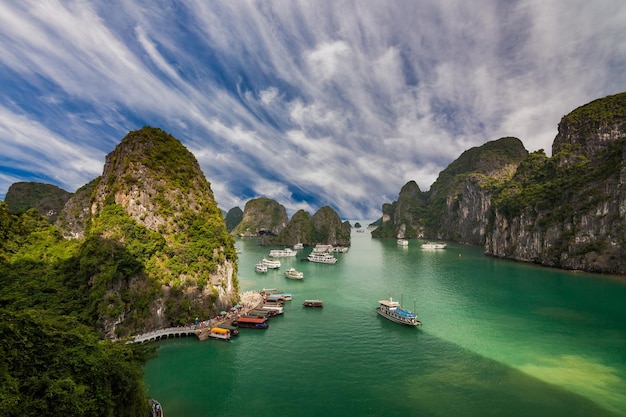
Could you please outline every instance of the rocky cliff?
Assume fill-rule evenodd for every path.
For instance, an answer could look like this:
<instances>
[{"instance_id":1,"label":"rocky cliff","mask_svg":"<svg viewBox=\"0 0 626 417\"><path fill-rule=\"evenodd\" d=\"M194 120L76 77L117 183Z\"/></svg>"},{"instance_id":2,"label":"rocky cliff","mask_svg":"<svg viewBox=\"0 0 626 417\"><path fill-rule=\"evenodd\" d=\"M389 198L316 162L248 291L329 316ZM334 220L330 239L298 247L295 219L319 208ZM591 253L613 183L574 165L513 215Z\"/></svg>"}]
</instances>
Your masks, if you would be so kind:
<instances>
[{"instance_id":1,"label":"rocky cliff","mask_svg":"<svg viewBox=\"0 0 626 417\"><path fill-rule=\"evenodd\" d=\"M429 192L421 192L415 181L410 181L402 189L396 202L383 205L383 214L380 226L371 233L375 237L414 238L432 238L450 240L471 244L483 244L493 192L503 183L512 176L520 162L528 153L519 139L507 137L467 150L441 173Z\"/></svg>"},{"instance_id":2,"label":"rocky cliff","mask_svg":"<svg viewBox=\"0 0 626 417\"><path fill-rule=\"evenodd\" d=\"M553 146L553 156L549 159L541 152L533 153L520 167L513 178L494 200L494 208L485 245L486 254L538 263L546 266L626 275L626 216L626 92L592 102L575 110L562 118Z\"/></svg>"},{"instance_id":3,"label":"rocky cliff","mask_svg":"<svg viewBox=\"0 0 626 417\"><path fill-rule=\"evenodd\" d=\"M578 108L562 118L553 145L553 157L547 157L542 149L529 154L517 138L503 138L465 152L441 173L429 192L423 193L412 182L404 186L397 202L383 205L383 215L378 229L372 235L376 237L416 237L436 238L470 244L485 245L485 254L561 268L626 275L626 92L594 101Z\"/></svg>"},{"instance_id":4,"label":"rocky cliff","mask_svg":"<svg viewBox=\"0 0 626 417\"><path fill-rule=\"evenodd\" d=\"M45 184L33 182L19 182L11 185L8 190L5 199L11 213L19 213L34 208L51 222L55 222L64 205L71 196L71 193L51 184Z\"/></svg>"},{"instance_id":5,"label":"rocky cliff","mask_svg":"<svg viewBox=\"0 0 626 417\"><path fill-rule=\"evenodd\" d=\"M339 216L335 210L328 206L324 206L317 211L311 218L312 229L312 244L330 244L334 246L349 246L351 242L350 239L351 227L348 221L342 222Z\"/></svg>"},{"instance_id":6,"label":"rocky cliff","mask_svg":"<svg viewBox=\"0 0 626 417\"><path fill-rule=\"evenodd\" d=\"M286 226L289 221L285 207L274 200L264 197L250 200L245 205L241 222L232 230L232 234L246 237L259 236L264 237L263 244L269 244L269 236L278 236Z\"/></svg>"}]
</instances>

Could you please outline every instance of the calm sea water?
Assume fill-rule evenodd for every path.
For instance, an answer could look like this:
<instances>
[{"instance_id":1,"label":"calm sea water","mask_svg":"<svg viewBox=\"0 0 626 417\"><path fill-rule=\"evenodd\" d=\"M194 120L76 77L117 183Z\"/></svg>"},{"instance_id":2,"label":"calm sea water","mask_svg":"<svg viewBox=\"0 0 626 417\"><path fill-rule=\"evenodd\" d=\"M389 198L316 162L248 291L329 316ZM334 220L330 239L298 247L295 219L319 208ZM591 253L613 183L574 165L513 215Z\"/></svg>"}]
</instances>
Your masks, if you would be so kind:
<instances>
[{"instance_id":1,"label":"calm sea water","mask_svg":"<svg viewBox=\"0 0 626 417\"><path fill-rule=\"evenodd\" d=\"M418 241L411 241L408 248L398 246L395 240L372 239L369 232L352 232L352 246L335 265L323 265L300 261L311 249L302 250L296 259L284 259L281 270L256 275L254 267L270 250L257 244L256 239L239 239L236 244L242 250L238 267L241 290L275 287L293 294L293 301L286 303L284 316L272 318L268 330L242 329L239 337L227 342L214 340L174 339L159 342L158 357L147 363L145 381L150 395L162 402L166 417L227 416L512 416L626 416L626 280L543 268L484 256L481 248L450 244L446 250L421 250ZM424 326L412 329L386 320L375 313L377 302L391 294L412 310L414 305ZM305 273L303 282L287 280L283 274L290 265ZM324 309L303 309L302 300L321 297Z\"/></svg>"}]
</instances>

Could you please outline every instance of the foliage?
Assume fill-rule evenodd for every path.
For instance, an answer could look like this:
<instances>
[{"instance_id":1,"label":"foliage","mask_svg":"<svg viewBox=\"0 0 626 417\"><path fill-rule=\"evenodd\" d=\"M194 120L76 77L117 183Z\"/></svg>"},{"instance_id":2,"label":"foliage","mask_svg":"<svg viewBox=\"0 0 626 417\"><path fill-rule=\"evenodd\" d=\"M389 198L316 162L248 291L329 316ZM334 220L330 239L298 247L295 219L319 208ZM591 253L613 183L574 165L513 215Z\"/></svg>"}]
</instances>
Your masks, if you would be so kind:
<instances>
[{"instance_id":1,"label":"foliage","mask_svg":"<svg viewBox=\"0 0 626 417\"><path fill-rule=\"evenodd\" d=\"M62 209L65 203L70 197L70 193L54 185L31 182L19 182L11 185L5 197L5 201L12 213L21 213L26 211L31 208L36 208L41 214L45 215L50 212L50 217L53 221Z\"/></svg>"},{"instance_id":2,"label":"foliage","mask_svg":"<svg viewBox=\"0 0 626 417\"><path fill-rule=\"evenodd\" d=\"M144 417L147 412L147 400L142 387L143 365L155 352L145 346L101 341L89 328L66 316L51 316L47 310L29 310L22 312L11 312L0 309L0 408L3 417L54 416L115 416Z\"/></svg>"}]
</instances>

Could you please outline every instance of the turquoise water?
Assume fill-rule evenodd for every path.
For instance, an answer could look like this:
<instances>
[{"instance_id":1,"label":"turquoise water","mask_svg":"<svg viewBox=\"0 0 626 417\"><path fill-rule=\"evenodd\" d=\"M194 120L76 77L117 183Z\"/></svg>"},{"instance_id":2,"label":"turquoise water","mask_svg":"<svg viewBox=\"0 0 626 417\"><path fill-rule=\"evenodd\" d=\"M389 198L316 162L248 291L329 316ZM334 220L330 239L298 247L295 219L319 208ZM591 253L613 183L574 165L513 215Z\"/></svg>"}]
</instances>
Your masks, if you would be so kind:
<instances>
[{"instance_id":1,"label":"turquoise water","mask_svg":"<svg viewBox=\"0 0 626 417\"><path fill-rule=\"evenodd\" d=\"M299 261L311 250L306 248L296 259L282 259L282 269L256 275L254 267L270 250L257 245L256 239L240 239L239 279L241 290L275 287L293 294L294 300L286 303L284 316L272 318L268 330L241 329L241 335L229 342L212 340L174 339L159 342L159 357L147 363L145 381L150 395L162 402L166 417L227 416L594 416L626 416L626 280L550 269L483 256L482 249L451 244L444 250L421 250L417 241L410 241L409 247L399 247L394 240L371 239L370 234L352 232L352 247L332 266ZM376 314L377 301L391 294L411 310L414 304L424 326L413 329L390 322ZM291 265L305 273L303 282L285 279L283 271ZM303 299L318 298L324 300L324 309L303 309Z\"/></svg>"}]
</instances>

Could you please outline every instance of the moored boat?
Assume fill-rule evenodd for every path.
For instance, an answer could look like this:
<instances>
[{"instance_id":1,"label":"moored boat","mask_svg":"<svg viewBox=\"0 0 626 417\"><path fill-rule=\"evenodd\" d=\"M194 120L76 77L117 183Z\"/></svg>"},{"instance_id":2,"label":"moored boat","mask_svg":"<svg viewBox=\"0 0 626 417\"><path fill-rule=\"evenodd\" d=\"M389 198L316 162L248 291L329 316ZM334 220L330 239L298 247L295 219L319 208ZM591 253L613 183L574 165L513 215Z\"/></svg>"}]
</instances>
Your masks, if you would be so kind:
<instances>
[{"instance_id":1,"label":"moored boat","mask_svg":"<svg viewBox=\"0 0 626 417\"><path fill-rule=\"evenodd\" d=\"M262 262L267 268L272 269L277 269L281 267L281 263L280 261L276 259L272 259L264 258Z\"/></svg>"},{"instance_id":2,"label":"moored boat","mask_svg":"<svg viewBox=\"0 0 626 417\"><path fill-rule=\"evenodd\" d=\"M294 250L300 250L304 248L304 245L301 243L296 243L293 247Z\"/></svg>"},{"instance_id":3,"label":"moored boat","mask_svg":"<svg viewBox=\"0 0 626 417\"><path fill-rule=\"evenodd\" d=\"M304 275L303 272L299 271L292 267L285 271L285 277L289 279L296 280L300 280L304 279Z\"/></svg>"},{"instance_id":4,"label":"moored boat","mask_svg":"<svg viewBox=\"0 0 626 417\"><path fill-rule=\"evenodd\" d=\"M266 329L268 328L269 324L267 321L267 318L263 317L253 316L242 316L232 322L232 325L241 328Z\"/></svg>"},{"instance_id":5,"label":"moored boat","mask_svg":"<svg viewBox=\"0 0 626 417\"><path fill-rule=\"evenodd\" d=\"M209 333L209 337L216 339L226 340L230 340L231 336L231 331L228 329L220 327L214 327L212 328L211 328Z\"/></svg>"},{"instance_id":6,"label":"moored boat","mask_svg":"<svg viewBox=\"0 0 626 417\"><path fill-rule=\"evenodd\" d=\"M409 241L406 239L398 239L397 242L398 245L403 246L407 246L409 245Z\"/></svg>"},{"instance_id":7,"label":"moored boat","mask_svg":"<svg viewBox=\"0 0 626 417\"><path fill-rule=\"evenodd\" d=\"M275 257L273 258L280 257L292 257L296 256L297 252L296 251L291 249L292 248L284 248L286 249L278 250L279 249L270 250L269 255L271 257Z\"/></svg>"},{"instance_id":8,"label":"moored boat","mask_svg":"<svg viewBox=\"0 0 626 417\"><path fill-rule=\"evenodd\" d=\"M273 293L271 296L278 299L285 301L289 301L292 300L292 294L288 293Z\"/></svg>"},{"instance_id":9,"label":"moored boat","mask_svg":"<svg viewBox=\"0 0 626 417\"><path fill-rule=\"evenodd\" d=\"M255 271L259 273L266 273L268 270L268 266L261 262L255 265Z\"/></svg>"},{"instance_id":10,"label":"moored boat","mask_svg":"<svg viewBox=\"0 0 626 417\"><path fill-rule=\"evenodd\" d=\"M422 250L423 249L445 249L447 245L446 243L442 242L427 242L421 245Z\"/></svg>"},{"instance_id":11,"label":"moored boat","mask_svg":"<svg viewBox=\"0 0 626 417\"><path fill-rule=\"evenodd\" d=\"M390 296L389 300L379 300L379 306L375 309L380 315L394 322L410 326L419 326L423 324L417 318L416 313L410 311L402 308L401 303L393 300L391 296Z\"/></svg>"},{"instance_id":12,"label":"moored boat","mask_svg":"<svg viewBox=\"0 0 626 417\"><path fill-rule=\"evenodd\" d=\"M305 307L323 307L323 303L322 300L318 299L313 299L309 300L304 300L303 305Z\"/></svg>"},{"instance_id":13,"label":"moored boat","mask_svg":"<svg viewBox=\"0 0 626 417\"><path fill-rule=\"evenodd\" d=\"M328 264L334 264L338 261L337 260L334 256L329 253L325 252L311 252L307 258L308 261L313 262Z\"/></svg>"}]
</instances>

